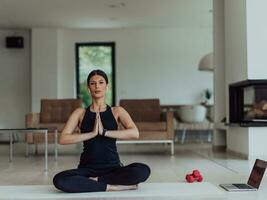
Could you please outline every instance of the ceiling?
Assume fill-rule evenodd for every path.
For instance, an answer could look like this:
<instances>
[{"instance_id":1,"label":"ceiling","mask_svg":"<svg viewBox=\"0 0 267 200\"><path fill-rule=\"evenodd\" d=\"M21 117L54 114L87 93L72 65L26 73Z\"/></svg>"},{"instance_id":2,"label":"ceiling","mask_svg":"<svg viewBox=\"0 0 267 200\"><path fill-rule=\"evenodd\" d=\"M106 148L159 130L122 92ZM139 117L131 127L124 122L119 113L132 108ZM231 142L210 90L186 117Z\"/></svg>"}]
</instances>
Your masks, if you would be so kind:
<instances>
[{"instance_id":1,"label":"ceiling","mask_svg":"<svg viewBox=\"0 0 267 200\"><path fill-rule=\"evenodd\" d=\"M212 0L0 0L0 28L31 28L36 27L57 28L109 28L138 27L142 28L147 27L185 27L212 28Z\"/></svg>"}]
</instances>

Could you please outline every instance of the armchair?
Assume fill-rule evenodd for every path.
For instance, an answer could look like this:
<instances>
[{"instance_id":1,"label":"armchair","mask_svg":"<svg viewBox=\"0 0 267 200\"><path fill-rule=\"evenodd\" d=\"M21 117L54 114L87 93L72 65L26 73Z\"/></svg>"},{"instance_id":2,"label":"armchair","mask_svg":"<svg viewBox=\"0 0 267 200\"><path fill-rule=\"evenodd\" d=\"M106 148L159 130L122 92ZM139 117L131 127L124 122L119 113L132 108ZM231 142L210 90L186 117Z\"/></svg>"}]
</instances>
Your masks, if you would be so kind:
<instances>
[{"instance_id":1,"label":"armchair","mask_svg":"<svg viewBox=\"0 0 267 200\"><path fill-rule=\"evenodd\" d=\"M26 128L48 128L48 143L55 142L55 155L57 158L57 145L60 134L64 127L64 125L67 121L72 112L77 108L82 106L82 101L79 99L41 99L41 111L36 113L30 113L26 114L25 119L25 124ZM35 151L37 154L38 150L37 144L44 143L44 134L36 134L28 133L25 137L26 144L35 144ZM26 152L28 155L28 147ZM74 130L78 132L80 130Z\"/></svg>"},{"instance_id":2,"label":"armchair","mask_svg":"<svg viewBox=\"0 0 267 200\"><path fill-rule=\"evenodd\" d=\"M171 154L174 155L174 141L173 112L169 111L162 113L160 109L160 103L159 99L120 99L120 105L128 112L135 123L139 131L139 140L123 141L117 141L120 143L166 143L171 144ZM119 127L122 128L122 126Z\"/></svg>"}]
</instances>

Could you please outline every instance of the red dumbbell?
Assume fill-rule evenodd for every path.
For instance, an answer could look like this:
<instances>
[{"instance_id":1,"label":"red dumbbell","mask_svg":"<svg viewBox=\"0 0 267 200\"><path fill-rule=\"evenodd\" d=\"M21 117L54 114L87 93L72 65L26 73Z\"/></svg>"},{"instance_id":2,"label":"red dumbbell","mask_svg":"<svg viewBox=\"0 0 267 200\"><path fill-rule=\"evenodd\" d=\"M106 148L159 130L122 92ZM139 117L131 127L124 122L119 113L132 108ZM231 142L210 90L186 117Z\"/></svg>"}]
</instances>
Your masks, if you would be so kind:
<instances>
[{"instance_id":1,"label":"red dumbbell","mask_svg":"<svg viewBox=\"0 0 267 200\"><path fill-rule=\"evenodd\" d=\"M192 174L187 174L185 178L188 183L191 183L195 181L200 182L202 182L203 178L199 171L200 170L193 170Z\"/></svg>"}]
</instances>

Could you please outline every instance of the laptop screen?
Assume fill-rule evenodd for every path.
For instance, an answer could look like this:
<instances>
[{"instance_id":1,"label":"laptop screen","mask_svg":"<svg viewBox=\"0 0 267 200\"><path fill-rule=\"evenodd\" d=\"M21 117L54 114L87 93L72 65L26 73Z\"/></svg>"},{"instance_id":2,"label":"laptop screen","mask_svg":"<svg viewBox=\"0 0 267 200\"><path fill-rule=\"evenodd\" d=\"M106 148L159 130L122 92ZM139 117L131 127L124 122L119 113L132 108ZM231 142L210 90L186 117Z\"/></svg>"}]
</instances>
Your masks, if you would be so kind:
<instances>
[{"instance_id":1,"label":"laptop screen","mask_svg":"<svg viewBox=\"0 0 267 200\"><path fill-rule=\"evenodd\" d=\"M247 184L253 187L258 189L260 185L262 179L267 165L267 162L262 160L256 159L256 160L251 173Z\"/></svg>"}]
</instances>

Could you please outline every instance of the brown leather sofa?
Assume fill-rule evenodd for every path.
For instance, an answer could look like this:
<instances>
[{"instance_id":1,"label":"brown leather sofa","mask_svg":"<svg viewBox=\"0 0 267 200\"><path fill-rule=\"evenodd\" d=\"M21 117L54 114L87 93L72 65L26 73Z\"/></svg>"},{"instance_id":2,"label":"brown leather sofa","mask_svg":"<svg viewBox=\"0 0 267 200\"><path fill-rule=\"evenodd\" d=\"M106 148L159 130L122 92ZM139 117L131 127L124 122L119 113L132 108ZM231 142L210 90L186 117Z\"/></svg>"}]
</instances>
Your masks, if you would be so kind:
<instances>
[{"instance_id":1,"label":"brown leather sofa","mask_svg":"<svg viewBox=\"0 0 267 200\"><path fill-rule=\"evenodd\" d=\"M171 144L171 154L174 155L174 141L173 112L169 111L165 112L161 112L160 103L160 99L120 99L120 105L128 112L135 123L139 131L140 135L138 140L126 141L120 141L117 143L167 143ZM122 128L122 126L119 127Z\"/></svg>"},{"instance_id":2,"label":"brown leather sofa","mask_svg":"<svg viewBox=\"0 0 267 200\"><path fill-rule=\"evenodd\" d=\"M82 106L82 101L79 99L41 99L41 105L40 112L36 113L30 113L26 114L25 119L25 124L26 128L48 128L48 143L55 143L57 145L60 136L60 132L63 130L64 126L72 112L77 108ZM38 152L37 144L44 143L44 134L37 133L33 134L34 133L27 133L25 139L27 144L35 144L35 152ZM57 151L56 146L54 151ZM76 131L79 132L78 128Z\"/></svg>"}]
</instances>

